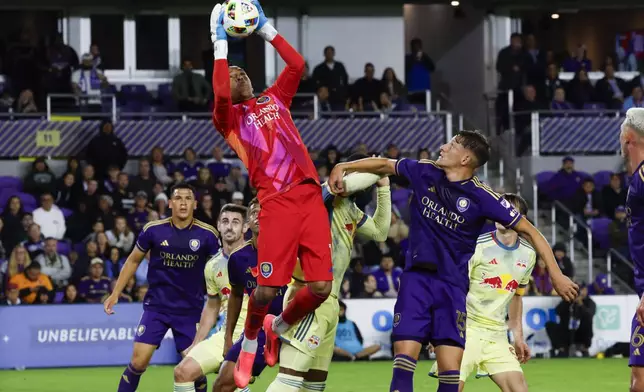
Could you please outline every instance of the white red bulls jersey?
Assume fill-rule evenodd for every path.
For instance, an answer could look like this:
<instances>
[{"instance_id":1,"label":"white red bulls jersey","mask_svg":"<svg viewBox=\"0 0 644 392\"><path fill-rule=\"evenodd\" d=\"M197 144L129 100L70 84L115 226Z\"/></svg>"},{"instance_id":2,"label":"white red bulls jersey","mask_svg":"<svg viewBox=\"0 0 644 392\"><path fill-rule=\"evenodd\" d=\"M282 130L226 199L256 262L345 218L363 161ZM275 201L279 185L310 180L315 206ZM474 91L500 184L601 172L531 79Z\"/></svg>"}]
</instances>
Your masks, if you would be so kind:
<instances>
[{"instance_id":1,"label":"white red bulls jersey","mask_svg":"<svg viewBox=\"0 0 644 392\"><path fill-rule=\"evenodd\" d=\"M207 293L209 297L214 297L219 296L221 300L220 315L223 321L221 330L225 330L227 309L227 302L231 291L231 287L229 282L228 267L229 256L224 253L222 247L217 254L210 259L207 263L204 271ZM246 312L249 299L247 295L244 295L242 310L239 316L239 319L235 328L235 332L243 330L246 316Z\"/></svg>"},{"instance_id":2,"label":"white red bulls jersey","mask_svg":"<svg viewBox=\"0 0 644 392\"><path fill-rule=\"evenodd\" d=\"M534 267L536 263L536 253L532 246L525 240L519 237L516 244L512 246L507 246L498 241L496 237L496 231L481 235L478 239L475 252L469 262L469 275L470 279L469 292L467 296L467 324L481 328L497 331L507 331L506 319L508 314L508 306L512 298L516 294L522 295L525 288L528 284Z\"/></svg>"}]
</instances>

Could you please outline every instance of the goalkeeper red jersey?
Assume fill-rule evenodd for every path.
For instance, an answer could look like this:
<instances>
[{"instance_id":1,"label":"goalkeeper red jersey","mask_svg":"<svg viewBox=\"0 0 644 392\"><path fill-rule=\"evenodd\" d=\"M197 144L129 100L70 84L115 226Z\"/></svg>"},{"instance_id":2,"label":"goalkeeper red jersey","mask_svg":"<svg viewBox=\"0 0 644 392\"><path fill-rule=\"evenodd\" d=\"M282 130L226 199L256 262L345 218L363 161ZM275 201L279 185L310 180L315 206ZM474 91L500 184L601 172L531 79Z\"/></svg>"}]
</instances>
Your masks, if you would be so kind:
<instances>
[{"instance_id":1,"label":"goalkeeper red jersey","mask_svg":"<svg viewBox=\"0 0 644 392\"><path fill-rule=\"evenodd\" d=\"M215 126L248 169L252 186L258 190L258 198L262 201L279 194L306 180L312 180L319 184L317 171L309 156L308 151L291 117L290 106L305 68L304 58L281 36L277 35L271 42L287 65L274 84L257 97L232 105L228 64L227 59L216 59L214 63L213 84L215 103L213 114L213 122Z\"/></svg>"}]
</instances>

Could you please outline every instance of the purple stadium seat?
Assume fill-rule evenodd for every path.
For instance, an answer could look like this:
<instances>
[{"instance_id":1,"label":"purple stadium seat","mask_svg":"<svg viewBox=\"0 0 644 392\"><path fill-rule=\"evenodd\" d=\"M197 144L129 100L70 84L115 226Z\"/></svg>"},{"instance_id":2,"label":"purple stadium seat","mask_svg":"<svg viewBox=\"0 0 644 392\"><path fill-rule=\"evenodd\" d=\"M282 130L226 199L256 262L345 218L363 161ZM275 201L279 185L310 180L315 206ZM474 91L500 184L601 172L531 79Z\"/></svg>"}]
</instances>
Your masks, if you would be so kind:
<instances>
[{"instance_id":1,"label":"purple stadium seat","mask_svg":"<svg viewBox=\"0 0 644 392\"><path fill-rule=\"evenodd\" d=\"M535 176L535 181L536 181L539 188L541 188L547 183L554 177L555 173L554 171L544 171L537 173Z\"/></svg>"},{"instance_id":2,"label":"purple stadium seat","mask_svg":"<svg viewBox=\"0 0 644 392\"><path fill-rule=\"evenodd\" d=\"M62 241L58 241L57 246L57 252L66 256L69 256L69 254L71 250L71 246L68 242Z\"/></svg>"},{"instance_id":3,"label":"purple stadium seat","mask_svg":"<svg viewBox=\"0 0 644 392\"><path fill-rule=\"evenodd\" d=\"M57 304L62 303L62 302L64 298L64 293L63 291L59 291L55 293L54 302L55 303Z\"/></svg>"},{"instance_id":4,"label":"purple stadium seat","mask_svg":"<svg viewBox=\"0 0 644 392\"><path fill-rule=\"evenodd\" d=\"M595 218L591 220L591 229L595 243L598 244L601 249L606 249L610 248L610 238L608 229L610 224L612 220L608 218Z\"/></svg>"},{"instance_id":5,"label":"purple stadium seat","mask_svg":"<svg viewBox=\"0 0 644 392\"><path fill-rule=\"evenodd\" d=\"M38 203L36 199L33 195L26 193L22 192L18 192L17 195L20 199L22 202L24 207L30 206L31 207L35 207L34 209L38 207Z\"/></svg>"},{"instance_id":6,"label":"purple stadium seat","mask_svg":"<svg viewBox=\"0 0 644 392\"><path fill-rule=\"evenodd\" d=\"M65 219L69 218L75 212L67 208L62 208L60 209L63 213L64 218L65 216Z\"/></svg>"},{"instance_id":7,"label":"purple stadium seat","mask_svg":"<svg viewBox=\"0 0 644 392\"><path fill-rule=\"evenodd\" d=\"M33 212L37 207L38 206L30 205L24 205L23 207L23 211L26 213L33 213Z\"/></svg>"},{"instance_id":8,"label":"purple stadium seat","mask_svg":"<svg viewBox=\"0 0 644 392\"><path fill-rule=\"evenodd\" d=\"M176 103L172 94L172 84L170 83L159 84L157 94L160 105L158 112L173 112L177 111L177 107Z\"/></svg>"},{"instance_id":9,"label":"purple stadium seat","mask_svg":"<svg viewBox=\"0 0 644 392\"><path fill-rule=\"evenodd\" d=\"M150 95L144 84L126 84L121 87L121 98L123 103L122 112L129 113L141 113L149 110L150 102Z\"/></svg>"},{"instance_id":10,"label":"purple stadium seat","mask_svg":"<svg viewBox=\"0 0 644 392\"><path fill-rule=\"evenodd\" d=\"M606 106L604 103L592 102L590 103L585 103L582 108L583 110L592 111L596 111L599 113L587 113L583 115L587 116L601 116L604 114L600 112L606 110Z\"/></svg>"},{"instance_id":11,"label":"purple stadium seat","mask_svg":"<svg viewBox=\"0 0 644 392\"><path fill-rule=\"evenodd\" d=\"M0 189L14 189L18 191L22 191L22 183L21 179L17 177L7 176L0 176Z\"/></svg>"},{"instance_id":12,"label":"purple stadium seat","mask_svg":"<svg viewBox=\"0 0 644 392\"><path fill-rule=\"evenodd\" d=\"M592 177L589 173L581 171L577 171L581 177L582 181L589 178L592 179L593 179L593 175Z\"/></svg>"},{"instance_id":13,"label":"purple stadium seat","mask_svg":"<svg viewBox=\"0 0 644 392\"><path fill-rule=\"evenodd\" d=\"M606 170L602 170L604 171L599 171L594 174L593 176L596 186L597 189L600 190L610 183L610 178L614 172Z\"/></svg>"},{"instance_id":14,"label":"purple stadium seat","mask_svg":"<svg viewBox=\"0 0 644 392\"><path fill-rule=\"evenodd\" d=\"M84 254L86 247L87 246L83 243L78 243L73 245L73 250L79 254Z\"/></svg>"}]
</instances>

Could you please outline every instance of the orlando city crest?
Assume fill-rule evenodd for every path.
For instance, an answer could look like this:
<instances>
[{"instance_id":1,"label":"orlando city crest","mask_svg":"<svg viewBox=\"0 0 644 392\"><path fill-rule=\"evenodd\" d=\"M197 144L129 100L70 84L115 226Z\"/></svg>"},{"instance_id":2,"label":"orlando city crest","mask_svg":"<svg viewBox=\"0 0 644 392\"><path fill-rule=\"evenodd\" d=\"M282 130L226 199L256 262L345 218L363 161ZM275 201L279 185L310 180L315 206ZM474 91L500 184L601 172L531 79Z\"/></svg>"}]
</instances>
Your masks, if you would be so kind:
<instances>
[{"instance_id":1,"label":"orlando city crest","mask_svg":"<svg viewBox=\"0 0 644 392\"><path fill-rule=\"evenodd\" d=\"M191 239L189 243L189 246L192 251L197 251L200 247L200 240L196 239Z\"/></svg>"}]
</instances>

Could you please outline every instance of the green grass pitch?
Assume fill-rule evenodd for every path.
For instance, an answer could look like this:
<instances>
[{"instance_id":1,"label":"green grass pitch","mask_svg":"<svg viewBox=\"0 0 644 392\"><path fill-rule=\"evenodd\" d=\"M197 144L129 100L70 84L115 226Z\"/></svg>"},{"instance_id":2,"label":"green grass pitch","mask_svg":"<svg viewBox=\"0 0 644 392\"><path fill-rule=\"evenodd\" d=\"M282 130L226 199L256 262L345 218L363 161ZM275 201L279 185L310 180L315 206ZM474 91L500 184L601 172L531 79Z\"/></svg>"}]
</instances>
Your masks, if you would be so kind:
<instances>
[{"instance_id":1,"label":"green grass pitch","mask_svg":"<svg viewBox=\"0 0 644 392\"><path fill-rule=\"evenodd\" d=\"M548 360L533 360L524 367L530 392L562 392L619 391L628 389L630 372L625 359L552 359ZM0 371L0 392L115 392L123 368L110 367L106 368L39 369L20 371ZM331 392L371 392L388 390L391 372L391 363L387 361L366 363L333 363L326 389ZM137 391L143 392L172 391L172 366L150 367L144 375ZM419 363L415 379L415 391L436 391L436 381L426 376L432 362L424 361ZM488 392L499 391L489 379L472 379L466 385L466 391ZM268 369L251 387L251 391L264 392L275 375L276 369ZM214 378L210 377L209 391Z\"/></svg>"}]
</instances>

